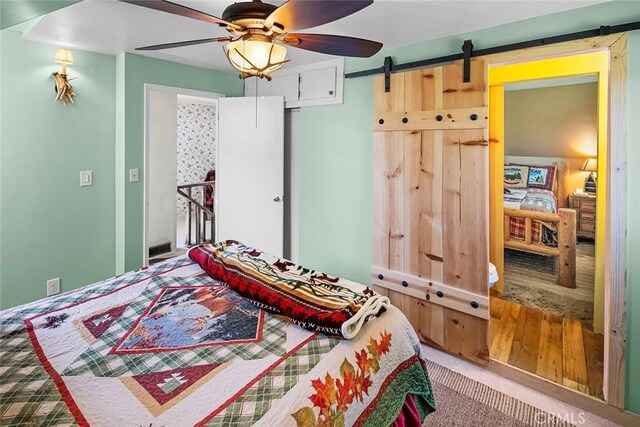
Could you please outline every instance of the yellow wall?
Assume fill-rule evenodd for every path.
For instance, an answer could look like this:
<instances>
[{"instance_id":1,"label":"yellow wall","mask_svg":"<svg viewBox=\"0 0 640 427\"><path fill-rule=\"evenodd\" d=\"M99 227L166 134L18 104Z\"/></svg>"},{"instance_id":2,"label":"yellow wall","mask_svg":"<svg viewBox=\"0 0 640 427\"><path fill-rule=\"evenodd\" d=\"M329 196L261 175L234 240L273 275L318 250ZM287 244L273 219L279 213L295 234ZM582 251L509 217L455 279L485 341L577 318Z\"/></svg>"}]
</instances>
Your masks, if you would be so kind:
<instances>
[{"instance_id":1,"label":"yellow wall","mask_svg":"<svg viewBox=\"0 0 640 427\"><path fill-rule=\"evenodd\" d=\"M567 179L568 191L573 192L578 188L583 189L585 179L589 174L589 172L583 172L581 169L585 161L585 157L577 158L542 157L536 157L514 156L505 155L504 160L505 164L508 163L524 164L529 165L552 165L557 162L566 162L568 165ZM508 143L506 148L508 149Z\"/></svg>"},{"instance_id":2,"label":"yellow wall","mask_svg":"<svg viewBox=\"0 0 640 427\"><path fill-rule=\"evenodd\" d=\"M550 165L558 161L565 161L569 164L568 179L569 189L582 188L588 172L581 172L586 157L597 157L597 94L598 86L596 82L519 90L505 90L504 111L504 138L505 162Z\"/></svg>"},{"instance_id":3,"label":"yellow wall","mask_svg":"<svg viewBox=\"0 0 640 427\"><path fill-rule=\"evenodd\" d=\"M522 90L505 91L505 156L549 157L558 158L583 158L597 155L597 83L587 83Z\"/></svg>"},{"instance_id":4,"label":"yellow wall","mask_svg":"<svg viewBox=\"0 0 640 427\"><path fill-rule=\"evenodd\" d=\"M606 220L606 157L607 149L608 73L609 51L598 51L590 53L494 66L489 67L490 105L490 138L499 140L497 146L503 146L504 139L498 138L504 134L504 109L500 110L498 106L503 104L504 84L560 77L565 77L596 74L598 78L598 183L596 238L596 261L594 303L594 331L604 332L604 264ZM490 245L492 262L498 267L499 274L504 273L500 267L503 263L502 256L496 249L502 242L502 232L495 232L501 225L501 212L491 212L489 218L497 220L491 222L492 228ZM492 171L490 182L490 200L497 200L498 194L502 197L503 188L501 176L503 168L499 167L500 171ZM492 149L490 153L491 166L503 161L498 156L505 153L498 149ZM490 209L502 209L501 204L490 202Z\"/></svg>"},{"instance_id":5,"label":"yellow wall","mask_svg":"<svg viewBox=\"0 0 640 427\"><path fill-rule=\"evenodd\" d=\"M489 137L490 141L489 148L489 194L490 250L490 262L494 264L497 270L499 278L498 282L494 285L494 289L499 292L503 292L504 262L504 224L503 207L504 167L504 84L495 84L489 87Z\"/></svg>"}]
</instances>

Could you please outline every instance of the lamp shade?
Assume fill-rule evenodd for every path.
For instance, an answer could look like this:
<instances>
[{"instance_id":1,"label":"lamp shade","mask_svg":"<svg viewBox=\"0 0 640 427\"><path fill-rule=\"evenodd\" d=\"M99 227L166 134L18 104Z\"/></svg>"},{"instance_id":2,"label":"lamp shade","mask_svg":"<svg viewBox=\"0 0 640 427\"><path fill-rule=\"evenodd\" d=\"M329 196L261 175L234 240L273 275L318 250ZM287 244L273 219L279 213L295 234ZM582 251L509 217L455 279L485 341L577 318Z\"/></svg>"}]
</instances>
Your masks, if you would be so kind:
<instances>
[{"instance_id":1,"label":"lamp shade","mask_svg":"<svg viewBox=\"0 0 640 427\"><path fill-rule=\"evenodd\" d=\"M597 172L597 158L587 158L582 168L582 171L591 172Z\"/></svg>"},{"instance_id":2,"label":"lamp shade","mask_svg":"<svg viewBox=\"0 0 640 427\"><path fill-rule=\"evenodd\" d=\"M287 52L284 46L267 41L257 40L237 40L228 44L226 52L228 60L233 67L240 72L242 78L250 76L264 77L270 80L270 74L283 66L287 61L286 56Z\"/></svg>"},{"instance_id":3,"label":"lamp shade","mask_svg":"<svg viewBox=\"0 0 640 427\"><path fill-rule=\"evenodd\" d=\"M54 57L54 61L61 64L73 64L74 62L73 56L70 50L68 49L62 48L58 48L56 52Z\"/></svg>"}]
</instances>

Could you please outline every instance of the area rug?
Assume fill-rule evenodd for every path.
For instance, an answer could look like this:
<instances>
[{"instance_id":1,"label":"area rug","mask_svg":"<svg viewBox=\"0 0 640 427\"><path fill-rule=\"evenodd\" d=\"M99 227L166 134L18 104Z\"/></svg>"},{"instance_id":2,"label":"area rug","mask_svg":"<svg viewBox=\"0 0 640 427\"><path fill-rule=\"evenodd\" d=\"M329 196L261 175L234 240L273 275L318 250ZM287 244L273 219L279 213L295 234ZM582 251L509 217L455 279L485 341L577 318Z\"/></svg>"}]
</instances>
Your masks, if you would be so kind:
<instances>
[{"instance_id":1,"label":"area rug","mask_svg":"<svg viewBox=\"0 0 640 427\"><path fill-rule=\"evenodd\" d=\"M426 417L424 427L471 427L490 426L513 427L526 425L531 426L569 426L573 425L551 414L498 391L433 362L427 360L427 367L434 391L437 411Z\"/></svg>"},{"instance_id":2,"label":"area rug","mask_svg":"<svg viewBox=\"0 0 640 427\"><path fill-rule=\"evenodd\" d=\"M561 316L573 318L590 327L593 319L594 276L595 268L594 245L591 241L581 241L577 243L576 276L576 288L567 288L557 285L557 257L552 257L505 249L504 291L500 298Z\"/></svg>"}]
</instances>

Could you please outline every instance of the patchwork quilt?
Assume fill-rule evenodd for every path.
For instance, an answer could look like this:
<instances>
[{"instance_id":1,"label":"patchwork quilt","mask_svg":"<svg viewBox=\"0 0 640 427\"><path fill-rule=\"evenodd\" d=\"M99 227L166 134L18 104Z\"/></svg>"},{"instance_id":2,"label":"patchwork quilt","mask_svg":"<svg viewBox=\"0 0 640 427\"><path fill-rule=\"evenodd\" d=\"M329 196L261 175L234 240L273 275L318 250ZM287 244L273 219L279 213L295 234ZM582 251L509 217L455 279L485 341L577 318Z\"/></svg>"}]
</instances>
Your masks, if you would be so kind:
<instances>
[{"instance_id":1,"label":"patchwork quilt","mask_svg":"<svg viewBox=\"0 0 640 427\"><path fill-rule=\"evenodd\" d=\"M545 189L527 188L525 196L516 207L507 202L508 197L505 194L505 207L539 212L558 213L556 197L553 192ZM548 246L557 247L557 228L555 224L543 221L532 220L532 242L542 244ZM510 237L519 240L525 240L525 219L512 217L510 220Z\"/></svg>"},{"instance_id":2,"label":"patchwork quilt","mask_svg":"<svg viewBox=\"0 0 640 427\"><path fill-rule=\"evenodd\" d=\"M346 341L303 329L284 318L267 313L220 282L215 281L186 256L47 299L0 312L0 426L30 425L155 426L303 426L388 425L394 421L408 394L413 396L422 418L436 408L417 336L401 312L391 305L380 317L368 321L354 340Z\"/></svg>"}]
</instances>

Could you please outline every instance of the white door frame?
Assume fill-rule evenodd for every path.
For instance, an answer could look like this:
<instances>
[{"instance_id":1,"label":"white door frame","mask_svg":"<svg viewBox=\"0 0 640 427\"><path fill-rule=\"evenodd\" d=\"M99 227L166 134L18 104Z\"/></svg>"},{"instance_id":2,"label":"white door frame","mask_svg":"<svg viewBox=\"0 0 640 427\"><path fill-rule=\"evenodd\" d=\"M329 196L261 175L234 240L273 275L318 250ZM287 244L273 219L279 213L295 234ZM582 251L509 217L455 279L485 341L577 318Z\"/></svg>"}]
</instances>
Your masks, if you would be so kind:
<instances>
[{"instance_id":1,"label":"white door frame","mask_svg":"<svg viewBox=\"0 0 640 427\"><path fill-rule=\"evenodd\" d=\"M288 244L289 252L289 259L297 263L299 259L299 203L300 191L299 172L300 144L301 108L285 109L285 171L289 171L285 178L285 208L288 212L289 223L285 222L285 236L289 236L289 241L285 240L285 248ZM287 194L287 183L288 185L289 194Z\"/></svg>"},{"instance_id":2,"label":"white door frame","mask_svg":"<svg viewBox=\"0 0 640 427\"><path fill-rule=\"evenodd\" d=\"M149 168L149 121L150 91L157 91L179 95L190 96L200 98L205 98L214 100L217 108L217 99L226 96L223 94L183 88L153 84L144 83L144 109L143 142L143 157L144 161L142 174L143 186L143 267L149 266L148 245L148 233L149 213L148 208L149 186L149 181L147 178L147 172ZM216 133L218 127L216 122ZM218 114L215 115L217 120Z\"/></svg>"}]
</instances>

